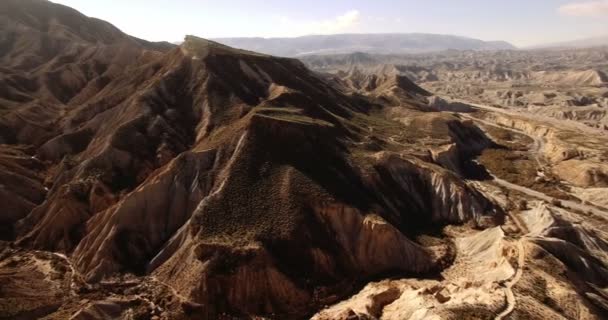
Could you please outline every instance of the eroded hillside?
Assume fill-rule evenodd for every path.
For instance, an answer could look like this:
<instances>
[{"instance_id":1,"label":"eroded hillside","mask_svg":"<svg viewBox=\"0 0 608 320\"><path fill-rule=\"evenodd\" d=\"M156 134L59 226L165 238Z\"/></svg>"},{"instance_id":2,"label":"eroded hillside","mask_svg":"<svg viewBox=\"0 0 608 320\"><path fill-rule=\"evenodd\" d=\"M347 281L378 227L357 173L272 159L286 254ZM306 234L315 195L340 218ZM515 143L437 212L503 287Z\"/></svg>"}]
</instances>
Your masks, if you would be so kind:
<instances>
[{"instance_id":1,"label":"eroded hillside","mask_svg":"<svg viewBox=\"0 0 608 320\"><path fill-rule=\"evenodd\" d=\"M339 71L350 72L373 72L380 68L391 68L400 75L408 78L427 90L438 95L496 107L517 109L536 114L560 119L577 121L590 126L607 130L608 126L606 111L608 107L608 50L604 47L587 49L572 49L521 51L493 51L489 52L469 51L446 51L437 53L404 55L374 54L357 53L340 55L308 56L300 58L311 68L321 72L335 73Z\"/></svg>"},{"instance_id":2,"label":"eroded hillside","mask_svg":"<svg viewBox=\"0 0 608 320\"><path fill-rule=\"evenodd\" d=\"M308 69L302 62L232 48L190 35L180 46L150 43L133 38L104 22L88 18L69 8L42 1L5 1L0 6L2 51L0 57L2 72L0 151L0 223L0 319L258 319L353 319L488 318L508 316L542 319L558 317L600 319L606 316L605 203L601 202L604 185L605 138L587 139L588 126L566 127L507 112L435 98L391 66L321 75ZM575 161L580 174L563 169Z\"/></svg>"}]
</instances>

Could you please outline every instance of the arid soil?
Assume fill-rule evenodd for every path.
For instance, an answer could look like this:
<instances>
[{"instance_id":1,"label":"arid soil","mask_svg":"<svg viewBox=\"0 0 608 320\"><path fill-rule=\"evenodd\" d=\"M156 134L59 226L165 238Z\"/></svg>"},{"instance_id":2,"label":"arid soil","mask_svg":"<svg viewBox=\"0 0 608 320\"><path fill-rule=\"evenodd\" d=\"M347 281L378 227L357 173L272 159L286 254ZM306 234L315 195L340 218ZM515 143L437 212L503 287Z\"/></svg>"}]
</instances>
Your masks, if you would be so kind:
<instances>
[{"instance_id":1,"label":"arid soil","mask_svg":"<svg viewBox=\"0 0 608 320\"><path fill-rule=\"evenodd\" d=\"M414 81L423 88L438 95L503 108L513 108L535 114L584 123L589 126L608 130L608 47L586 49L537 50L529 51L446 51L438 53L403 55L388 55L359 53L339 55L309 56L300 58L311 68L323 72L334 73L338 71L348 72L373 70L378 68L391 69L395 72Z\"/></svg>"},{"instance_id":2,"label":"arid soil","mask_svg":"<svg viewBox=\"0 0 608 320\"><path fill-rule=\"evenodd\" d=\"M307 68L301 61L239 50L190 35L180 46L147 42L128 36L106 22L86 17L67 7L40 0L8 0L0 3L0 197L0 319L506 319L602 319L608 315L606 210L605 206L607 139L598 128L533 114L434 96L391 66L320 74Z\"/></svg>"}]
</instances>

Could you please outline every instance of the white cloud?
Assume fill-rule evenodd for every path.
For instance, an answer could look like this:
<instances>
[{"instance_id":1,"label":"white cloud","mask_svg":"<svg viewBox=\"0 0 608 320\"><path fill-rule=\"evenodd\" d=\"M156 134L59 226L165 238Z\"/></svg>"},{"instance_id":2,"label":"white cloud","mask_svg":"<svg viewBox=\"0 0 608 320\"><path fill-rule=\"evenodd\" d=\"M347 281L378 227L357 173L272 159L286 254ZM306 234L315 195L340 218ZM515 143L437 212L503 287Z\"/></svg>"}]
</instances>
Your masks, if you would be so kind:
<instances>
[{"instance_id":1,"label":"white cloud","mask_svg":"<svg viewBox=\"0 0 608 320\"><path fill-rule=\"evenodd\" d=\"M576 16L599 16L608 15L608 0L602 0L598 1L575 2L563 5L557 10L563 15Z\"/></svg>"},{"instance_id":2,"label":"white cloud","mask_svg":"<svg viewBox=\"0 0 608 320\"><path fill-rule=\"evenodd\" d=\"M303 21L299 21L293 20L287 17L281 17L280 21L282 25L282 30L280 31L283 35L296 36L314 34L332 34L351 31L359 24L361 15L358 10L351 10L334 18L325 20Z\"/></svg>"}]
</instances>

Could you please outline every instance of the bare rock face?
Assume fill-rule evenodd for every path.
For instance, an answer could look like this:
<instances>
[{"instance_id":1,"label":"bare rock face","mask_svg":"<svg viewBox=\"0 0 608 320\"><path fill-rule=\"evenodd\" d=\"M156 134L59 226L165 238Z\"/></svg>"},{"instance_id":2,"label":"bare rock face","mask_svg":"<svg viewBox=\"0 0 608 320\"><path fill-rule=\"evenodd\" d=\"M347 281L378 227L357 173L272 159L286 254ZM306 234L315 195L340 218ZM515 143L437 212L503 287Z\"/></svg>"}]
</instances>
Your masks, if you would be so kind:
<instances>
[{"instance_id":1,"label":"bare rock face","mask_svg":"<svg viewBox=\"0 0 608 320\"><path fill-rule=\"evenodd\" d=\"M539 258L539 263L550 263L556 269L548 274L554 278L547 278L547 282L557 283L544 293L565 306L566 312L573 314L577 312L567 304L581 305L577 307L582 314L606 312L606 300L603 290L606 284L607 275L606 262L606 253L607 243L604 233L587 224L573 224L566 217L567 213L561 209L542 204L539 204L530 210L526 211L523 216L525 222L530 228L531 234L535 236L532 241L540 248L534 249L533 257ZM567 272L580 284L576 287L592 303L588 304L565 294L562 288L571 286L561 279L561 275Z\"/></svg>"},{"instance_id":2,"label":"bare rock face","mask_svg":"<svg viewBox=\"0 0 608 320\"><path fill-rule=\"evenodd\" d=\"M368 67L356 65L346 70L342 70L334 75L325 75L330 81L337 84L347 90L352 92L364 94L369 97L381 100L383 104L390 106L399 106L407 102L411 107L426 108L421 103L423 98L432 95L418 86L400 72L395 66L389 65L384 65L373 67Z\"/></svg>"},{"instance_id":3,"label":"bare rock face","mask_svg":"<svg viewBox=\"0 0 608 320\"><path fill-rule=\"evenodd\" d=\"M390 184L406 196L391 203L393 207L412 208L418 208L413 210L409 210L412 214L411 218L434 223L458 223L472 220L479 222L486 213L495 209L491 202L465 184L452 172L415 161L408 160L386 155L380 160L383 165L378 167L379 173L383 184ZM422 216L417 213L426 211L432 214ZM427 203L425 199L434 199ZM499 213L495 217L500 218Z\"/></svg>"},{"instance_id":4,"label":"bare rock face","mask_svg":"<svg viewBox=\"0 0 608 320\"><path fill-rule=\"evenodd\" d=\"M106 86L113 80L135 71L139 66L151 63L172 46L151 43L128 36L106 22L89 18L70 8L53 6L44 1L29 0L24 1L3 1L1 8L3 49L0 59L4 71L0 82L3 88L2 102L5 113L0 122L4 142L21 143L39 146L60 134L67 118L63 116L82 104L86 108L96 108L99 112L107 110L108 104L117 103L130 94L115 87L113 98L100 99L114 88ZM82 152L82 138L71 132L59 146L63 150L79 147ZM66 151L54 150L55 154ZM105 90L106 94L97 95Z\"/></svg>"},{"instance_id":5,"label":"bare rock face","mask_svg":"<svg viewBox=\"0 0 608 320\"><path fill-rule=\"evenodd\" d=\"M42 317L60 308L69 298L70 293L69 280L71 276L69 268L64 261L50 253L34 252L24 252L8 248L3 245L0 249L1 256L0 269L0 283L2 284L0 304L0 314L7 318L21 318L33 319Z\"/></svg>"},{"instance_id":6,"label":"bare rock face","mask_svg":"<svg viewBox=\"0 0 608 320\"><path fill-rule=\"evenodd\" d=\"M138 305L138 301L134 300L116 299L111 298L106 300L89 303L82 309L75 313L70 319L77 320L91 320L109 318L127 317L130 311L133 307Z\"/></svg>"},{"instance_id":7,"label":"bare rock face","mask_svg":"<svg viewBox=\"0 0 608 320\"><path fill-rule=\"evenodd\" d=\"M320 217L321 223L328 226L333 234L337 237L338 243L343 249L348 257L362 274L375 274L389 270L399 270L419 273L428 271L434 267L430 254L421 247L405 237L402 233L379 216L372 214L363 215L353 208L344 207L335 205L323 205L315 210Z\"/></svg>"},{"instance_id":8,"label":"bare rock face","mask_svg":"<svg viewBox=\"0 0 608 320\"><path fill-rule=\"evenodd\" d=\"M42 202L46 195L47 191L44 186L43 175L43 164L38 159L31 155L31 150L24 149L16 146L4 146L0 151L0 200L3 204L4 209L0 217L0 239L7 240L12 237L13 231L12 225L18 220L24 218L34 207Z\"/></svg>"},{"instance_id":9,"label":"bare rock face","mask_svg":"<svg viewBox=\"0 0 608 320\"><path fill-rule=\"evenodd\" d=\"M475 305L480 309L477 314L490 314L496 308L496 304L501 298L501 293L497 283L510 278L515 272L509 263L507 253L508 247L501 229L497 227L488 229L475 235L456 238L456 244L460 254L452 266L442 272L443 280L430 280L396 279L371 282L358 293L347 299L324 309L314 315L312 319L346 319L350 316L356 319L409 319L419 317L430 319L450 318L452 311L455 316L463 315L455 310L470 308ZM472 277L464 277L468 273Z\"/></svg>"}]
</instances>

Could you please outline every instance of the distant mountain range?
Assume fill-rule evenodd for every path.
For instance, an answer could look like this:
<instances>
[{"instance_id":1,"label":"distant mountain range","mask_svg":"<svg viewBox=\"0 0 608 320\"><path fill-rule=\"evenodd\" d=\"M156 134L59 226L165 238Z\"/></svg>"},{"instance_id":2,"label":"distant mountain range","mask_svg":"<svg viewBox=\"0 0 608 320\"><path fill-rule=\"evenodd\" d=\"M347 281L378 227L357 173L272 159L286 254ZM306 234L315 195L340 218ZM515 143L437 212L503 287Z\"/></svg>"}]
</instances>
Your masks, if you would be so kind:
<instances>
[{"instance_id":1,"label":"distant mountain range","mask_svg":"<svg viewBox=\"0 0 608 320\"><path fill-rule=\"evenodd\" d=\"M331 54L356 52L377 53L416 53L449 50L504 50L517 49L511 44L504 41L487 41L459 36L417 33L408 33L406 34L347 34L325 35L315 35L292 38L218 38L213 40L233 47L280 56L299 56L313 54Z\"/></svg>"},{"instance_id":2,"label":"distant mountain range","mask_svg":"<svg viewBox=\"0 0 608 320\"><path fill-rule=\"evenodd\" d=\"M528 48L529 49L534 49L557 48L588 48L595 47L608 46L608 35L603 36L593 37L561 42L539 45Z\"/></svg>"}]
</instances>

